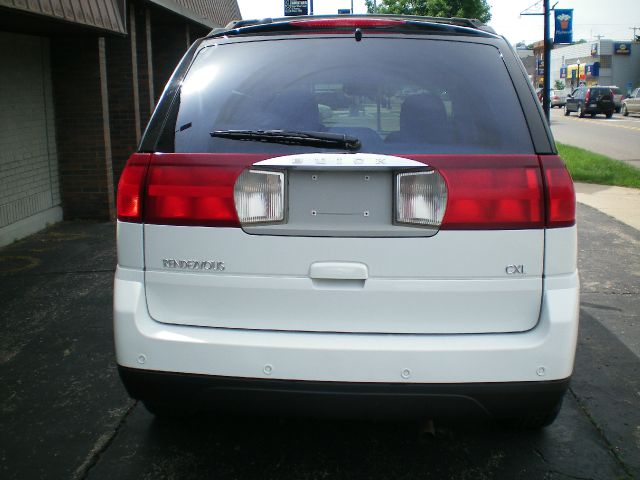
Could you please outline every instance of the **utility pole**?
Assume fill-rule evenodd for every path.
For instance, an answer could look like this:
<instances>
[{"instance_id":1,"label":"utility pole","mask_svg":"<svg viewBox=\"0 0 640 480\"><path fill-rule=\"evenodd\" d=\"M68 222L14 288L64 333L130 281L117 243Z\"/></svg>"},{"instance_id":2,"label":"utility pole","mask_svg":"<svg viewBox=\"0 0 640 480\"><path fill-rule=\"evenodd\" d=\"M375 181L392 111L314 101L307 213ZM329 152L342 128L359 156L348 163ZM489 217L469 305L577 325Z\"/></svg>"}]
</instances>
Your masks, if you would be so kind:
<instances>
[{"instance_id":1,"label":"utility pole","mask_svg":"<svg viewBox=\"0 0 640 480\"><path fill-rule=\"evenodd\" d=\"M522 15L544 15L544 36L543 43L544 47L543 54L543 59L544 71L543 78L543 110L548 122L550 122L550 60L553 43L550 37L550 14L557 4L557 1L551 8L549 4L549 0L540 0L519 14ZM542 2L543 6L543 13L532 13Z\"/></svg>"},{"instance_id":2,"label":"utility pole","mask_svg":"<svg viewBox=\"0 0 640 480\"><path fill-rule=\"evenodd\" d=\"M550 36L550 15L549 0L544 0L544 74L543 97L543 109L548 122L550 123L550 70L552 42Z\"/></svg>"},{"instance_id":3,"label":"utility pole","mask_svg":"<svg viewBox=\"0 0 640 480\"><path fill-rule=\"evenodd\" d=\"M640 27L637 27L636 26L628 28L633 31L633 41L635 42L639 42L640 40L640 36L637 36L636 34L636 30L640 30Z\"/></svg>"}]
</instances>

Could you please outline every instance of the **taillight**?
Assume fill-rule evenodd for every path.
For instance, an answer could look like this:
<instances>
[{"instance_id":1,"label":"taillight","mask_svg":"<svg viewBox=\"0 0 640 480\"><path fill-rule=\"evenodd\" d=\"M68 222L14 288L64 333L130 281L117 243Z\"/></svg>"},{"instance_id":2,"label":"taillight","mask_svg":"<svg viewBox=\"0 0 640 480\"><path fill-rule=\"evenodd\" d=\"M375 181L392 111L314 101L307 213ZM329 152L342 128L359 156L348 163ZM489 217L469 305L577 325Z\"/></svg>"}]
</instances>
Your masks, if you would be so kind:
<instances>
[{"instance_id":1,"label":"taillight","mask_svg":"<svg viewBox=\"0 0 640 480\"><path fill-rule=\"evenodd\" d=\"M441 225L447 202L447 189L444 179L436 170L426 170L424 171L398 173L396 177L395 218L396 223L437 227Z\"/></svg>"},{"instance_id":2,"label":"taillight","mask_svg":"<svg viewBox=\"0 0 640 480\"><path fill-rule=\"evenodd\" d=\"M233 185L243 168L236 166L215 166L187 165L161 166L151 165L148 175L144 221L148 223L174 225L198 225L235 227L239 226L233 198Z\"/></svg>"},{"instance_id":3,"label":"taillight","mask_svg":"<svg viewBox=\"0 0 640 480\"><path fill-rule=\"evenodd\" d=\"M117 217L119 221L134 222L138 223L142 221L143 207L144 185L151 154L133 154L128 160L119 180L117 195Z\"/></svg>"},{"instance_id":4,"label":"taillight","mask_svg":"<svg viewBox=\"0 0 640 480\"><path fill-rule=\"evenodd\" d=\"M234 193L235 207L241 224L253 224L276 223L284 221L285 201L285 172L280 172L250 169L244 171L235 182Z\"/></svg>"},{"instance_id":5,"label":"taillight","mask_svg":"<svg viewBox=\"0 0 640 480\"><path fill-rule=\"evenodd\" d=\"M573 182L570 175L560 157L556 156L540 156L540 162L543 174L545 189L546 221L546 226L549 228L571 226L575 224L575 194Z\"/></svg>"},{"instance_id":6,"label":"taillight","mask_svg":"<svg viewBox=\"0 0 640 480\"><path fill-rule=\"evenodd\" d=\"M585 103L588 103L590 100L591 91L589 88L586 93L585 99Z\"/></svg>"},{"instance_id":7,"label":"taillight","mask_svg":"<svg viewBox=\"0 0 640 480\"><path fill-rule=\"evenodd\" d=\"M541 173L537 157L504 155L500 156L474 155L472 156L411 156L417 160L421 160L437 169L446 181L448 193L446 210L440 228L444 230L470 230L523 229L544 228L544 210Z\"/></svg>"}]
</instances>

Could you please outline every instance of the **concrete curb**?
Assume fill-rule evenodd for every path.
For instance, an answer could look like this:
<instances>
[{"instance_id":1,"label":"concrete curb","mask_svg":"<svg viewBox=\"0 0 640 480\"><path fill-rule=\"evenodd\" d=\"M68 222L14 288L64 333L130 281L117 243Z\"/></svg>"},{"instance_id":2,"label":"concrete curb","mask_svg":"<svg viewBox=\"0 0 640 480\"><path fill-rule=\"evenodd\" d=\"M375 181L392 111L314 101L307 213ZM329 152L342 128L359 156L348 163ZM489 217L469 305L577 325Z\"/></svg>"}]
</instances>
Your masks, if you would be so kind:
<instances>
[{"instance_id":1,"label":"concrete curb","mask_svg":"<svg viewBox=\"0 0 640 480\"><path fill-rule=\"evenodd\" d=\"M580 183L575 183L576 196L576 200L581 203L597 209L598 210L637 230L640 230L640 189L622 187Z\"/></svg>"}]
</instances>

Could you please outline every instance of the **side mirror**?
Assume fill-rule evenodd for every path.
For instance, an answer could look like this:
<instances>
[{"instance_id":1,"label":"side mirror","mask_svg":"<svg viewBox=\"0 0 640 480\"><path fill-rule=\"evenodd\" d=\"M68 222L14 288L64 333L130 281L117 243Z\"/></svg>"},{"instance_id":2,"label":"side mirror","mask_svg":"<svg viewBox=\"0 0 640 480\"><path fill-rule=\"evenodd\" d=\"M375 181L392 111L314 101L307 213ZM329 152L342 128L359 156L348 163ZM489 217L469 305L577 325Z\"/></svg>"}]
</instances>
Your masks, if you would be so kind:
<instances>
[{"instance_id":1,"label":"side mirror","mask_svg":"<svg viewBox=\"0 0 640 480\"><path fill-rule=\"evenodd\" d=\"M567 98L572 99L573 97L573 95L571 94L567 94Z\"/></svg>"}]
</instances>

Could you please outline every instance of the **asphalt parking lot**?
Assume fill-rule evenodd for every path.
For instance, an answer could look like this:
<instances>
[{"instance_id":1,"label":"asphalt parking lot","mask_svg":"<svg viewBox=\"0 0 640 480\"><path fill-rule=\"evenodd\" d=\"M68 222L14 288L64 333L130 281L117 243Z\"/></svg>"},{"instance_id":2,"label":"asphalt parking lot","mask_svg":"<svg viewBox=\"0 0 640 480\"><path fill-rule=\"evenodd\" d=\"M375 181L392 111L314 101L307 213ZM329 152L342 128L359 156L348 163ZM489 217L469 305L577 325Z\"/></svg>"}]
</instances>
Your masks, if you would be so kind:
<instances>
[{"instance_id":1,"label":"asphalt parking lot","mask_svg":"<svg viewBox=\"0 0 640 480\"><path fill-rule=\"evenodd\" d=\"M439 423L430 433L427 422L400 423L312 419L294 419L214 414L173 422L159 422L127 396L118 379L114 361L111 320L112 282L115 262L114 225L107 223L65 222L0 250L0 300L3 306L0 341L0 479L164 479L237 478L319 479L329 478L538 479L640 479L640 232L590 207L578 205L579 257L582 286L581 327L574 378L559 418L551 427L537 432L511 430L483 423Z\"/></svg>"}]
</instances>

